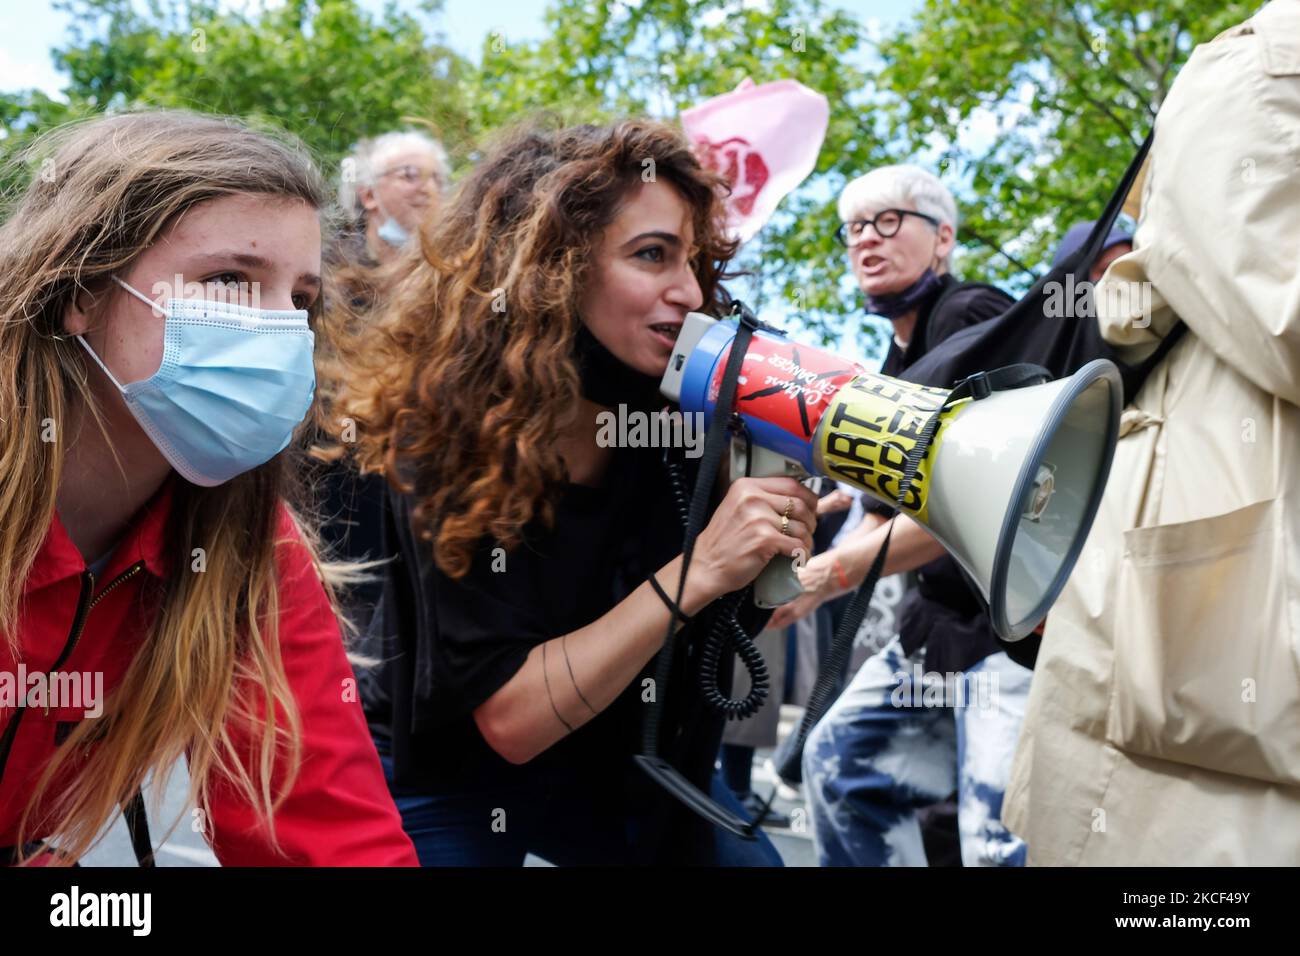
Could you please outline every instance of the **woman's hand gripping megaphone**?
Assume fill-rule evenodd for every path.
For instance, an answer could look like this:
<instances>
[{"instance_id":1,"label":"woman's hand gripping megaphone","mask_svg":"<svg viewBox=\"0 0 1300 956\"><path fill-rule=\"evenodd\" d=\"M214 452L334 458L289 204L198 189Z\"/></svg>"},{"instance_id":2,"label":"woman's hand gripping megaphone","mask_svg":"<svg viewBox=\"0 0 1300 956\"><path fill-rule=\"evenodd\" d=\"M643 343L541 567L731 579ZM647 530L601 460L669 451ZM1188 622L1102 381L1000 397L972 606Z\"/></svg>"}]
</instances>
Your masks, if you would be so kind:
<instances>
[{"instance_id":1,"label":"woman's hand gripping megaphone","mask_svg":"<svg viewBox=\"0 0 1300 956\"><path fill-rule=\"evenodd\" d=\"M688 575L688 588L695 592L717 597L739 589L752 582L773 559L783 555L798 565L807 560L813 549L812 534L816 524L817 496L792 477L741 478L732 483L714 514L697 539Z\"/></svg>"}]
</instances>

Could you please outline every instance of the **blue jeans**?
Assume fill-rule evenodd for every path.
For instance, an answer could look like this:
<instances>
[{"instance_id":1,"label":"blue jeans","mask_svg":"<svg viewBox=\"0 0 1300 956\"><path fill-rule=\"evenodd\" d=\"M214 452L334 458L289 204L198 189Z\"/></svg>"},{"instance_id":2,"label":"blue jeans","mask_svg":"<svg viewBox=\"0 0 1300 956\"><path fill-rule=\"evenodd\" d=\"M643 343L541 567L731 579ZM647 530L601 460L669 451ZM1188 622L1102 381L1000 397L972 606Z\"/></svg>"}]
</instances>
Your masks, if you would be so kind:
<instances>
[{"instance_id":1,"label":"blue jeans","mask_svg":"<svg viewBox=\"0 0 1300 956\"><path fill-rule=\"evenodd\" d=\"M822 866L923 866L927 863L916 810L958 792L958 827L964 866L1023 866L1026 846L1000 822L1000 811L1033 673L1000 653L988 657L961 675L926 675L923 670L924 650L912 658L904 657L897 638L866 662L808 737L803 760L803 776L819 861Z\"/></svg>"},{"instance_id":2,"label":"blue jeans","mask_svg":"<svg viewBox=\"0 0 1300 956\"><path fill-rule=\"evenodd\" d=\"M617 801L605 800L558 774L533 776L527 786L438 794L393 794L406 833L413 840L421 866L521 866L529 853L556 865L620 865L635 860L639 821L617 815ZM781 857L763 832L753 842L711 826L712 848L704 848L704 861L717 866L783 866ZM712 798L743 819L749 819L741 804L715 774L709 791ZM392 791L393 765L387 740L376 734L375 741L386 778ZM656 786L647 777L646 786Z\"/></svg>"}]
</instances>

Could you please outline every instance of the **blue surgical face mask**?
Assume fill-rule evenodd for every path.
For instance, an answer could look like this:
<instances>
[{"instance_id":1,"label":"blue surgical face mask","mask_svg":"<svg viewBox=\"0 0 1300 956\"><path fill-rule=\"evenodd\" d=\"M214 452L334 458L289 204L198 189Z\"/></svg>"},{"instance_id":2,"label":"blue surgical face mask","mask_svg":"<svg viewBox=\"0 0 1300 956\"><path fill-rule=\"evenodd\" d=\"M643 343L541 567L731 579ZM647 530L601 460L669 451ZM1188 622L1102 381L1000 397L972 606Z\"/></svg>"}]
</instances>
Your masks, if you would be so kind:
<instances>
[{"instance_id":1,"label":"blue surgical face mask","mask_svg":"<svg viewBox=\"0 0 1300 956\"><path fill-rule=\"evenodd\" d=\"M408 242L410 234L397 220L386 211L376 189L374 197L380 213L385 217L384 222L377 228L377 236L392 247L399 248Z\"/></svg>"},{"instance_id":2,"label":"blue surgical face mask","mask_svg":"<svg viewBox=\"0 0 1300 956\"><path fill-rule=\"evenodd\" d=\"M396 219L389 217L379 227L377 231L379 238L395 248L401 248L410 238L409 232L398 223Z\"/></svg>"},{"instance_id":3,"label":"blue surgical face mask","mask_svg":"<svg viewBox=\"0 0 1300 956\"><path fill-rule=\"evenodd\" d=\"M167 299L165 309L116 277L115 281L131 294L165 315L164 349L160 368L147 379L122 386L80 334L77 338L119 390L130 411L166 459L186 480L201 486L216 486L269 460L285 448L310 407L315 387L313 356L314 339L305 310L264 310L210 301Z\"/></svg>"}]
</instances>

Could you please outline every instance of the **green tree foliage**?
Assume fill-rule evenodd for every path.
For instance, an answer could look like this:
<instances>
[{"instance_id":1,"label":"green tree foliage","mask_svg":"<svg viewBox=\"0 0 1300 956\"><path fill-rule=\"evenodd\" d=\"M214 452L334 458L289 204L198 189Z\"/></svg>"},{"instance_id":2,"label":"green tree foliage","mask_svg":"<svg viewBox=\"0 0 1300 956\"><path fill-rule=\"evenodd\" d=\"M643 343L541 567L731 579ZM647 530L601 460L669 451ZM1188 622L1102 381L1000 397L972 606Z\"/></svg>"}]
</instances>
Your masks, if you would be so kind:
<instances>
[{"instance_id":1,"label":"green tree foliage","mask_svg":"<svg viewBox=\"0 0 1300 956\"><path fill-rule=\"evenodd\" d=\"M0 94L0 120L7 135L7 152L49 125L107 110L146 107L183 108L228 114L277 125L301 137L329 171L358 139L403 125L403 117L419 117L458 148L469 125L455 91L469 64L444 46L431 29L439 5L424 3L416 15L388 6L378 18L367 13L353 0L296 0L256 13L231 12L208 0L171 4L150 0L146 7L132 0L60 0L57 6L71 15L73 26L65 44L52 52L56 65L68 75L65 104L34 91Z\"/></svg>"},{"instance_id":2,"label":"green tree foliage","mask_svg":"<svg viewBox=\"0 0 1300 956\"><path fill-rule=\"evenodd\" d=\"M741 255L753 275L745 292L771 315L831 337L859 327L860 303L835 240L835 197L846 182L877 164L922 158L956 189L962 209L960 267L967 278L1024 283L1026 276L999 248L1031 270L1041 267L1066 224L1095 215L1150 124L1175 75L1194 45L1250 15L1254 0L1170 0L1157 6L1129 0L923 0L914 19L880 36L827 0L639 0L548 0L543 39L513 44L498 34L484 37L477 64L456 55L439 35L440 0L366 12L356 0L295 0L255 13L229 12L210 0L58 0L75 25L53 57L68 78L62 102L37 91L0 92L0 136L8 152L51 124L107 109L158 106L212 110L273 122L303 137L330 171L355 140L420 119L443 138L461 169L473 162L494 130L540 110L582 123L638 113L673 119L686 107L735 88L746 76L758 83L792 77L828 97L831 121L815 173Z\"/></svg>"},{"instance_id":3,"label":"green tree foliage","mask_svg":"<svg viewBox=\"0 0 1300 956\"><path fill-rule=\"evenodd\" d=\"M884 67L876 77L878 97L885 108L886 137L900 155L941 142L937 164L967 181L962 210L966 243L965 272L995 281L1019 273L1017 266L993 252L989 243L1006 250L1031 269L1050 258L1056 241L1072 221L1095 218L1148 130L1178 71L1196 45L1250 16L1259 5L1253 0L1173 0L1159 4L1127 0L927 0L913 23L879 44Z\"/></svg>"}]
</instances>

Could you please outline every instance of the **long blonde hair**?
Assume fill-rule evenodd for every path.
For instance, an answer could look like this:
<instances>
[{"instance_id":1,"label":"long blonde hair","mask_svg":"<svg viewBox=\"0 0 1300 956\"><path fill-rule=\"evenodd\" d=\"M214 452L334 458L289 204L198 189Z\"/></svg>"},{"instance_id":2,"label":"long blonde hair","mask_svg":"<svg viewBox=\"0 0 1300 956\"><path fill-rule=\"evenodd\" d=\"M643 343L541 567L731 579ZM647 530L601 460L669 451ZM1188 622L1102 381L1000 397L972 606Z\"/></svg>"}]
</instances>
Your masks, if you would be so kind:
<instances>
[{"instance_id":1,"label":"long blonde hair","mask_svg":"<svg viewBox=\"0 0 1300 956\"><path fill-rule=\"evenodd\" d=\"M88 385L86 355L62 329L64 311L77 293L122 272L196 203L236 194L261 194L325 207L327 190L303 146L284 137L257 131L231 119L152 110L98 118L53 129L17 159L35 171L0 233L0 416L8 431L0 456L0 632L15 657L19 654L23 588L55 513L65 451L60 426L55 443L42 441L42 421L64 422L79 402L104 427ZM81 857L152 770L163 774L188 752L192 802L204 809L214 783L227 783L256 808L276 846L273 814L292 786L300 760L300 720L279 654L276 554L279 508L296 500L292 482L299 466L287 452L219 487L202 488L177 480L165 537L173 568L188 568L192 547L201 544L207 555L205 573L177 573L143 595L158 609L122 682L106 698L101 719L81 722L44 769L20 823L20 844L49 835L69 860ZM247 770L234 744L245 728L257 758ZM294 517L315 560L315 537Z\"/></svg>"}]
</instances>

